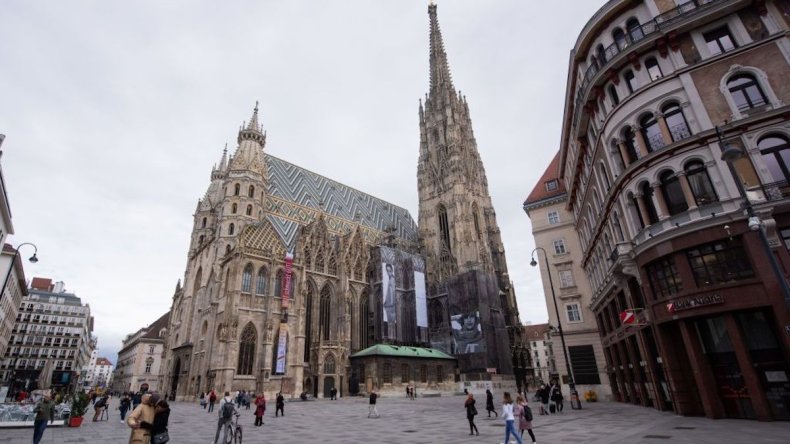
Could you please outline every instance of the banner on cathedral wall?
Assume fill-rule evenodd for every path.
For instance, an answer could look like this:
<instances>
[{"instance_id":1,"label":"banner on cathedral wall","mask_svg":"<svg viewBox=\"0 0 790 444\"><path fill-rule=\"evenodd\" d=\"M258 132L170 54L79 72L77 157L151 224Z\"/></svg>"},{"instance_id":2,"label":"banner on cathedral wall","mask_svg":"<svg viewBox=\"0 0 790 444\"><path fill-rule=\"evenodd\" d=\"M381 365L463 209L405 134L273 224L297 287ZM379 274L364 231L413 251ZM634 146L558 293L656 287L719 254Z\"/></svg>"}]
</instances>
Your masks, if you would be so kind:
<instances>
[{"instance_id":1,"label":"banner on cathedral wall","mask_svg":"<svg viewBox=\"0 0 790 444\"><path fill-rule=\"evenodd\" d=\"M287 323L281 321L278 337L277 356L275 370L274 374L284 374L286 365L286 354L287 342L288 328Z\"/></svg>"},{"instance_id":2,"label":"banner on cathedral wall","mask_svg":"<svg viewBox=\"0 0 790 444\"><path fill-rule=\"evenodd\" d=\"M424 272L414 271L414 284L416 304L417 327L428 327L427 312L426 287Z\"/></svg>"},{"instance_id":3,"label":"banner on cathedral wall","mask_svg":"<svg viewBox=\"0 0 790 444\"><path fill-rule=\"evenodd\" d=\"M292 253L286 253L285 259L285 263L284 280L282 287L282 308L288 308L290 296L291 283L292 277L292 266L294 257Z\"/></svg>"}]
</instances>

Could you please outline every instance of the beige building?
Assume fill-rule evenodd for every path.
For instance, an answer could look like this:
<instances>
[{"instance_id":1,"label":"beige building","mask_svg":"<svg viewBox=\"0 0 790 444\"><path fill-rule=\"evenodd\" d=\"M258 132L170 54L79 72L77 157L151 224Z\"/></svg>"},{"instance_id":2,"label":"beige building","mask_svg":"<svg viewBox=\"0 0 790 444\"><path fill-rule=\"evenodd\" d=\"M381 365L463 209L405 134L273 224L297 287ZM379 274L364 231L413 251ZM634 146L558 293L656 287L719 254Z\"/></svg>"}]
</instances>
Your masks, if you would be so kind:
<instances>
[{"instance_id":1,"label":"beige building","mask_svg":"<svg viewBox=\"0 0 790 444\"><path fill-rule=\"evenodd\" d=\"M105 368L109 365L110 374L105 376L108 384L114 391L123 392L138 392L145 383L150 391L162 391L162 386L160 377L167 327L171 312L167 312L147 327L143 327L134 333L129 335L123 340L122 347L118 354L116 369L112 371L112 364L104 358L97 358L97 369L101 361ZM97 375L95 379L97 384L100 379Z\"/></svg>"},{"instance_id":2,"label":"beige building","mask_svg":"<svg viewBox=\"0 0 790 444\"><path fill-rule=\"evenodd\" d=\"M535 252L533 256L540 268L550 325L552 329L554 353L557 371L561 377L565 392L569 393L567 368L562 343L558 335L558 328L561 324L574 381L580 395L592 389L600 399L609 399L611 394L603 351L595 317L590 308L592 292L581 262L582 250L572 213L567 210L567 194L564 184L559 179L559 152L553 160L524 203L523 207L530 219L536 247L544 249ZM546 270L546 261L551 269ZM557 311L561 317L558 322Z\"/></svg>"},{"instance_id":3,"label":"beige building","mask_svg":"<svg viewBox=\"0 0 790 444\"><path fill-rule=\"evenodd\" d=\"M0 356L5 355L12 330L16 321L19 308L23 297L27 295L27 291L24 272L21 260L16 256L16 250L9 244L4 244L0 257L0 270L7 270L4 276L5 287L0 298ZM5 381L8 379L2 377L5 372L0 371L0 380Z\"/></svg>"},{"instance_id":4,"label":"beige building","mask_svg":"<svg viewBox=\"0 0 790 444\"><path fill-rule=\"evenodd\" d=\"M554 350L554 346L551 335L549 323L544 324L528 325L523 326L523 335L529 346L532 362L533 370L532 379L530 382L531 388L534 389L542 384L549 384L552 376L558 375Z\"/></svg>"}]
</instances>

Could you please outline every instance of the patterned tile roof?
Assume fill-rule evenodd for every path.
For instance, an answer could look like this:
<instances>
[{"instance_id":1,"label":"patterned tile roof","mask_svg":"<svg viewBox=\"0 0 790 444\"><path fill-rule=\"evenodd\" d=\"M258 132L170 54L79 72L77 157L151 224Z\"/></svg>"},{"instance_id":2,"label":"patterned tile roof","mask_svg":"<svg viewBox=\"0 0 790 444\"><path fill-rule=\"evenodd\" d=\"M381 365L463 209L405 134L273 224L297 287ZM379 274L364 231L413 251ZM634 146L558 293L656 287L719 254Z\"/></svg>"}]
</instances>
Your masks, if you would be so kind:
<instances>
[{"instance_id":1,"label":"patterned tile roof","mask_svg":"<svg viewBox=\"0 0 790 444\"><path fill-rule=\"evenodd\" d=\"M305 225L316 219L323 208L329 232L341 235L352 229L358 220L367 239L372 242L381 234L392 231L395 236L415 242L417 241L417 225L407 210L273 156L266 154L265 159L268 172L268 192L266 208L266 217L289 249L294 246L299 225Z\"/></svg>"}]
</instances>

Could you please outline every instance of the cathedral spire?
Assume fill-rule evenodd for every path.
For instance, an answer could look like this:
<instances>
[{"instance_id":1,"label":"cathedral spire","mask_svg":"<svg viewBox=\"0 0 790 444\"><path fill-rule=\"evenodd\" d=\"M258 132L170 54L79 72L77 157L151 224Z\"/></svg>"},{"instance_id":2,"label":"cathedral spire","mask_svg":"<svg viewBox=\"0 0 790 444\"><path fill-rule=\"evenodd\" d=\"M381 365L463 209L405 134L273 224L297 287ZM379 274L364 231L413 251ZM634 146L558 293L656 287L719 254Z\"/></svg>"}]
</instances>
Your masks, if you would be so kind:
<instances>
[{"instance_id":1,"label":"cathedral spire","mask_svg":"<svg viewBox=\"0 0 790 444\"><path fill-rule=\"evenodd\" d=\"M432 96L440 91L452 91L454 90L442 36L437 17L437 7L435 3L431 2L428 9L430 20L430 95Z\"/></svg>"},{"instance_id":2,"label":"cathedral spire","mask_svg":"<svg viewBox=\"0 0 790 444\"><path fill-rule=\"evenodd\" d=\"M238 143L240 143L244 140L252 140L258 142L262 147L265 143L265 134L258 121L258 101L256 101L255 107L251 118L248 124L243 124L239 132L238 139Z\"/></svg>"},{"instance_id":3,"label":"cathedral spire","mask_svg":"<svg viewBox=\"0 0 790 444\"><path fill-rule=\"evenodd\" d=\"M227 165L227 142L224 147L223 152L218 170L220 172L224 171Z\"/></svg>"}]
</instances>

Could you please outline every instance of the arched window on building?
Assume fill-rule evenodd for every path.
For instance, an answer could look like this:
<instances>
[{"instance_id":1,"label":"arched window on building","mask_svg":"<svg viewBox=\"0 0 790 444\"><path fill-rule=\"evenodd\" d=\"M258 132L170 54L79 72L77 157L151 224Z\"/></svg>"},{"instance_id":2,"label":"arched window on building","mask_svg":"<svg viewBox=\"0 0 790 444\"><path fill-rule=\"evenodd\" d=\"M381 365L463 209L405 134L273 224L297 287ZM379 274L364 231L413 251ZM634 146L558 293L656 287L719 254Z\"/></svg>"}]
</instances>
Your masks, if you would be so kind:
<instances>
[{"instance_id":1,"label":"arched window on building","mask_svg":"<svg viewBox=\"0 0 790 444\"><path fill-rule=\"evenodd\" d=\"M616 237L616 242L624 242L624 235L621 224L619 215L617 212L613 212L613 224L614 230Z\"/></svg>"},{"instance_id":2,"label":"arched window on building","mask_svg":"<svg viewBox=\"0 0 790 444\"><path fill-rule=\"evenodd\" d=\"M230 254L231 250L231 246L230 245L226 245L225 252L226 255Z\"/></svg>"},{"instance_id":3,"label":"arched window on building","mask_svg":"<svg viewBox=\"0 0 790 444\"><path fill-rule=\"evenodd\" d=\"M602 44L598 44L596 48L596 55L598 59L599 63L599 66L604 66L607 62L605 50L604 46Z\"/></svg>"},{"instance_id":4,"label":"arched window on building","mask_svg":"<svg viewBox=\"0 0 790 444\"><path fill-rule=\"evenodd\" d=\"M645 66L649 77L651 81L657 80L664 76L659 65L655 57L650 57L645 60Z\"/></svg>"},{"instance_id":5,"label":"arched window on building","mask_svg":"<svg viewBox=\"0 0 790 444\"><path fill-rule=\"evenodd\" d=\"M336 364L335 360L334 355L330 353L326 357L324 363L324 374L334 374L336 370Z\"/></svg>"},{"instance_id":6,"label":"arched window on building","mask_svg":"<svg viewBox=\"0 0 790 444\"><path fill-rule=\"evenodd\" d=\"M648 152L653 152L662 148L665 144L658 122L654 115L649 114L642 117L639 122L640 123L642 135L647 145Z\"/></svg>"},{"instance_id":7,"label":"arched window on building","mask_svg":"<svg viewBox=\"0 0 790 444\"><path fill-rule=\"evenodd\" d=\"M360 349L366 349L369 345L368 337L369 321L369 302L367 290L365 290L360 298L359 327L359 345Z\"/></svg>"},{"instance_id":8,"label":"arched window on building","mask_svg":"<svg viewBox=\"0 0 790 444\"><path fill-rule=\"evenodd\" d=\"M303 254L303 261L305 270L311 270L312 268L312 264L311 251L309 247L305 247Z\"/></svg>"},{"instance_id":9,"label":"arched window on building","mask_svg":"<svg viewBox=\"0 0 790 444\"><path fill-rule=\"evenodd\" d=\"M310 362L310 352L312 341L312 326L313 310L314 288L311 281L307 283L307 293L305 301L305 335L304 358L304 362Z\"/></svg>"},{"instance_id":10,"label":"arched window on building","mask_svg":"<svg viewBox=\"0 0 790 444\"><path fill-rule=\"evenodd\" d=\"M235 231L235 225L232 223L230 223L228 229L228 233L229 235L233 235Z\"/></svg>"},{"instance_id":11,"label":"arched window on building","mask_svg":"<svg viewBox=\"0 0 790 444\"><path fill-rule=\"evenodd\" d=\"M762 158L768 169L773 180L777 182L784 181L790 181L790 142L788 142L788 138L782 135L770 135L759 139L758 144Z\"/></svg>"},{"instance_id":12,"label":"arched window on building","mask_svg":"<svg viewBox=\"0 0 790 444\"><path fill-rule=\"evenodd\" d=\"M668 210L671 215L675 215L688 210L688 205L685 199L678 177L671 171L664 171L659 177L661 184L661 190Z\"/></svg>"},{"instance_id":13,"label":"arched window on building","mask_svg":"<svg viewBox=\"0 0 790 444\"><path fill-rule=\"evenodd\" d=\"M622 131L622 139L626 149L626 153L630 159L625 159L626 163L626 166L629 165L639 159L638 151L636 145L636 136L633 130L629 125Z\"/></svg>"},{"instance_id":14,"label":"arched window on building","mask_svg":"<svg viewBox=\"0 0 790 444\"><path fill-rule=\"evenodd\" d=\"M255 187L251 185L250 184L248 191L248 197L252 198L254 197Z\"/></svg>"},{"instance_id":15,"label":"arched window on building","mask_svg":"<svg viewBox=\"0 0 790 444\"><path fill-rule=\"evenodd\" d=\"M648 182L643 182L640 186L640 190L643 196L642 198L648 214L647 213L648 220L646 225L651 225L659 221L658 214L654 203L653 194L653 189Z\"/></svg>"},{"instance_id":16,"label":"arched window on building","mask_svg":"<svg viewBox=\"0 0 790 444\"><path fill-rule=\"evenodd\" d=\"M319 250L316 254L314 268L314 270L323 273L325 272L325 265L324 261L323 252Z\"/></svg>"},{"instance_id":17,"label":"arched window on building","mask_svg":"<svg viewBox=\"0 0 790 444\"><path fill-rule=\"evenodd\" d=\"M612 84L610 84L607 89L608 91L609 97L612 103L612 108L616 107L620 102L619 96L617 92L616 87Z\"/></svg>"},{"instance_id":18,"label":"arched window on building","mask_svg":"<svg viewBox=\"0 0 790 444\"><path fill-rule=\"evenodd\" d=\"M621 50L625 49L628 43L627 42L626 37L624 32L621 28L617 27L612 32L612 37L618 48Z\"/></svg>"},{"instance_id":19,"label":"arched window on building","mask_svg":"<svg viewBox=\"0 0 790 444\"><path fill-rule=\"evenodd\" d=\"M266 294L267 284L268 278L268 271L266 267L261 267L258 272L257 276L256 287L256 295L262 296Z\"/></svg>"},{"instance_id":20,"label":"arched window on building","mask_svg":"<svg viewBox=\"0 0 790 444\"><path fill-rule=\"evenodd\" d=\"M252 205L247 205L246 210L246 215L248 216L252 216L253 209Z\"/></svg>"},{"instance_id":21,"label":"arched window on building","mask_svg":"<svg viewBox=\"0 0 790 444\"><path fill-rule=\"evenodd\" d=\"M688 138L691 134L686 120L681 108L677 103L671 103L662 107L662 112L672 138L673 142Z\"/></svg>"},{"instance_id":22,"label":"arched window on building","mask_svg":"<svg viewBox=\"0 0 790 444\"><path fill-rule=\"evenodd\" d=\"M244 293L250 293L252 288L252 276L253 268L252 264L247 264L243 271L242 279L241 292Z\"/></svg>"},{"instance_id":23,"label":"arched window on building","mask_svg":"<svg viewBox=\"0 0 790 444\"><path fill-rule=\"evenodd\" d=\"M640 87L632 70L626 70L623 74L624 79L627 87L630 93L632 93Z\"/></svg>"},{"instance_id":24,"label":"arched window on building","mask_svg":"<svg viewBox=\"0 0 790 444\"><path fill-rule=\"evenodd\" d=\"M448 218L447 211L444 205L440 204L437 209L437 212L439 219L440 238L444 247L446 248L448 252L452 252L450 237L449 223Z\"/></svg>"},{"instance_id":25,"label":"arched window on building","mask_svg":"<svg viewBox=\"0 0 790 444\"><path fill-rule=\"evenodd\" d=\"M637 42L644 38L644 33L638 19L634 18L627 19L626 26L627 30L630 37L633 42Z\"/></svg>"},{"instance_id":26,"label":"arched window on building","mask_svg":"<svg viewBox=\"0 0 790 444\"><path fill-rule=\"evenodd\" d=\"M599 165L600 174L602 182L605 187L606 193L607 191L607 194L611 187L610 180L605 166L603 162L602 161Z\"/></svg>"},{"instance_id":27,"label":"arched window on building","mask_svg":"<svg viewBox=\"0 0 790 444\"><path fill-rule=\"evenodd\" d=\"M326 340L330 340L331 326L332 319L331 318L331 290L328 284L323 287L320 296L319 321L319 327L321 335L321 339Z\"/></svg>"},{"instance_id":28,"label":"arched window on building","mask_svg":"<svg viewBox=\"0 0 790 444\"><path fill-rule=\"evenodd\" d=\"M207 223L207 219L206 217L202 218L201 227L201 228L205 228Z\"/></svg>"},{"instance_id":29,"label":"arched window on building","mask_svg":"<svg viewBox=\"0 0 790 444\"><path fill-rule=\"evenodd\" d=\"M233 203L231 207L231 212L232 214L236 214L238 209L238 205L235 203Z\"/></svg>"},{"instance_id":30,"label":"arched window on building","mask_svg":"<svg viewBox=\"0 0 790 444\"><path fill-rule=\"evenodd\" d=\"M234 195L237 196L240 194L240 184L236 183L234 186Z\"/></svg>"},{"instance_id":31,"label":"arched window on building","mask_svg":"<svg viewBox=\"0 0 790 444\"><path fill-rule=\"evenodd\" d=\"M364 281L365 277L365 267L364 262L362 258L358 258L355 266L354 275L354 279L358 281Z\"/></svg>"},{"instance_id":32,"label":"arched window on building","mask_svg":"<svg viewBox=\"0 0 790 444\"><path fill-rule=\"evenodd\" d=\"M638 201L637 197L632 193L628 193L627 197L629 202L628 208L630 215L630 217L635 227L636 231L642 230L645 226L645 222L642 217L641 212L639 208Z\"/></svg>"},{"instance_id":33,"label":"arched window on building","mask_svg":"<svg viewBox=\"0 0 790 444\"><path fill-rule=\"evenodd\" d=\"M257 336L257 332L252 323L248 323L243 330L240 338L237 371L237 375L252 375L255 355Z\"/></svg>"},{"instance_id":34,"label":"arched window on building","mask_svg":"<svg viewBox=\"0 0 790 444\"><path fill-rule=\"evenodd\" d=\"M337 262L334 255L330 255L328 260L327 269L327 273L331 275L335 276L339 273L338 272Z\"/></svg>"},{"instance_id":35,"label":"arched window on building","mask_svg":"<svg viewBox=\"0 0 790 444\"><path fill-rule=\"evenodd\" d=\"M727 81L727 87L737 109L742 112L764 105L768 102L765 94L753 74L743 73L734 76Z\"/></svg>"},{"instance_id":36,"label":"arched window on building","mask_svg":"<svg viewBox=\"0 0 790 444\"><path fill-rule=\"evenodd\" d=\"M704 163L698 160L687 162L684 169L694 198L697 205L700 206L714 202L719 200L711 181Z\"/></svg>"},{"instance_id":37,"label":"arched window on building","mask_svg":"<svg viewBox=\"0 0 790 444\"><path fill-rule=\"evenodd\" d=\"M274 296L279 298L282 297L282 286L284 278L284 272L282 269L278 269L276 273L275 282L275 287Z\"/></svg>"}]
</instances>

